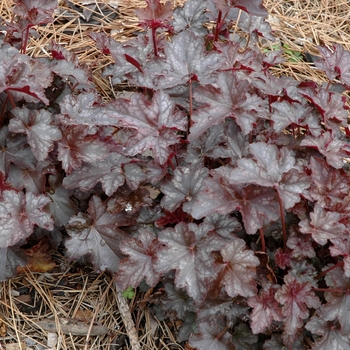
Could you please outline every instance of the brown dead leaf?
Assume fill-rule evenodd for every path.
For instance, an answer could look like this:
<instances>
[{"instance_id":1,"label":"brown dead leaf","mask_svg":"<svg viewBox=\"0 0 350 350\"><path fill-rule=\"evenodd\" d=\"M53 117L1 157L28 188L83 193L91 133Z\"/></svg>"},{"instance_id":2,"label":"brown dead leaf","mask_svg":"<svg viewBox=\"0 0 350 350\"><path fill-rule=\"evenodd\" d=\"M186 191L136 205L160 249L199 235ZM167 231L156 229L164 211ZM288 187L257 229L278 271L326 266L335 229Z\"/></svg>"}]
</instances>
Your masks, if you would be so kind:
<instances>
[{"instance_id":1,"label":"brown dead leaf","mask_svg":"<svg viewBox=\"0 0 350 350\"><path fill-rule=\"evenodd\" d=\"M82 321L86 322L87 321L91 321L91 320L93 316L93 311L89 310L79 309L78 310L75 315L75 318Z\"/></svg>"},{"instance_id":2,"label":"brown dead leaf","mask_svg":"<svg viewBox=\"0 0 350 350\"><path fill-rule=\"evenodd\" d=\"M17 343L7 344L6 346L6 350L23 350L27 349L26 347L26 343L24 342L20 343L22 344Z\"/></svg>"},{"instance_id":3,"label":"brown dead leaf","mask_svg":"<svg viewBox=\"0 0 350 350\"><path fill-rule=\"evenodd\" d=\"M262 252L255 252L256 256L260 259L260 264L257 268L257 279L261 285L272 283L277 283L277 279L274 273L274 272L270 266L269 261L269 257L266 253Z\"/></svg>"},{"instance_id":4,"label":"brown dead leaf","mask_svg":"<svg viewBox=\"0 0 350 350\"><path fill-rule=\"evenodd\" d=\"M43 237L37 244L32 247L27 249L23 249L23 251L26 255L28 259L28 263L25 267L17 266L17 274L23 273L28 270L35 272L46 272L52 270L56 265L51 256L49 243L47 237Z\"/></svg>"},{"instance_id":5,"label":"brown dead leaf","mask_svg":"<svg viewBox=\"0 0 350 350\"><path fill-rule=\"evenodd\" d=\"M32 298L31 295L27 294L22 294L24 295L20 295L16 297L15 298L15 302L18 302L30 304L32 302Z\"/></svg>"},{"instance_id":6,"label":"brown dead leaf","mask_svg":"<svg viewBox=\"0 0 350 350\"><path fill-rule=\"evenodd\" d=\"M3 316L1 314L0 317L0 337L5 337L7 334L7 329L6 325L3 320Z\"/></svg>"},{"instance_id":7,"label":"brown dead leaf","mask_svg":"<svg viewBox=\"0 0 350 350\"><path fill-rule=\"evenodd\" d=\"M156 199L160 193L160 191L156 188L148 185L146 186L139 186L142 187L148 190L150 194L150 196L152 199Z\"/></svg>"}]
</instances>

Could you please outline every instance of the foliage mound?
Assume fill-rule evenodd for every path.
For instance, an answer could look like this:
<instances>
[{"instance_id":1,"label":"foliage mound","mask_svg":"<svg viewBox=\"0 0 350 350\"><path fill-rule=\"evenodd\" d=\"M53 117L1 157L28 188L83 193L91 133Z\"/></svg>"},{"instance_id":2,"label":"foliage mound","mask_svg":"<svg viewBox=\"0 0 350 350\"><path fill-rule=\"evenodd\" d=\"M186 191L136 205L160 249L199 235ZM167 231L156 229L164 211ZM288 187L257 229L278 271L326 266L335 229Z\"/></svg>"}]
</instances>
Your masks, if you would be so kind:
<instances>
[{"instance_id":1,"label":"foliage mound","mask_svg":"<svg viewBox=\"0 0 350 350\"><path fill-rule=\"evenodd\" d=\"M312 81L298 82L290 77L275 77L269 69L283 62L283 50L259 52L257 40L274 40L261 1L188 0L183 7L172 10L170 3L162 4L157 0L147 0L147 8L136 10L144 32L128 42L120 43L101 33L90 34L103 55L111 55L115 62L103 72L116 85L127 82L132 88L128 98L118 97L107 103L100 98L92 82L91 72L70 53L53 41L51 48L52 59L36 59L25 55L28 37L35 34L35 27L51 20L57 1L16 0L13 20L2 27L4 34L0 41L0 152L0 238L1 280L7 279L16 273L18 267L27 265L25 249L46 239L52 250L63 245L68 259L89 259L97 271L108 270L115 274L117 287L124 290L138 287L157 291L149 300L159 318L179 319L183 322L177 338L198 349L350 349L350 320L347 314L350 290L350 183L346 159L350 153L347 103L338 89L350 90L350 53L337 44L332 48L319 47L320 56L314 65L328 75L329 84L319 85Z\"/></svg>"}]
</instances>

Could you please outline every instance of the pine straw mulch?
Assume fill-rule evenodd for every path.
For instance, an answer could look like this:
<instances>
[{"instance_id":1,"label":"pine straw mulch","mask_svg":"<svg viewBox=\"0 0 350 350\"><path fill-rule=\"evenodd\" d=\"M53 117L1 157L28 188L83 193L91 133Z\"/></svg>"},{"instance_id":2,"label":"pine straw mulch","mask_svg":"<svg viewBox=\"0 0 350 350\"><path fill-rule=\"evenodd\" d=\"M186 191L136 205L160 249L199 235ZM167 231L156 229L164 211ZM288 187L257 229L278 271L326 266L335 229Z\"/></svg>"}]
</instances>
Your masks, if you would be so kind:
<instances>
[{"instance_id":1,"label":"pine straw mulch","mask_svg":"<svg viewBox=\"0 0 350 350\"><path fill-rule=\"evenodd\" d=\"M0 283L0 350L33 349L46 349L49 342L57 342L56 349L130 349L130 343L117 304L117 293L112 283L112 278L107 273L97 274L87 267L65 261L64 257L57 254L55 258L57 264L56 268L48 273L35 274L30 272ZM126 41L140 31L133 11L145 5L144 1L136 0L97 0L98 6L94 6L95 1L91 1L92 5L81 5L82 1L59 0L59 7L55 14L54 22L38 29L39 36L31 40L27 52L34 57L49 57L48 48L52 40L62 45L76 54L80 61L92 68L96 85L104 98L109 100L113 95L113 87L108 80L101 78L102 69L113 61L110 57L102 55L88 35L92 31L102 31L121 41ZM265 0L264 3L270 14L269 19L278 42L285 44L294 52L318 54L317 45L327 45L330 49L334 43L339 43L350 50L350 2L346 0ZM129 305L139 337L139 341L141 349L184 349L175 341L177 324L160 322L144 307L145 293L138 292ZM272 69L276 75L286 74L300 80L311 80L321 83L327 81L325 74L316 70L312 63L301 60L294 63L287 54L287 62ZM79 329L84 331L84 335L65 334L64 319L75 319ZM0 5L0 17L9 20L11 16L12 0L1 0ZM57 340L54 333L43 329L43 320L59 333ZM273 43L262 43L262 48L273 49ZM96 329L102 329L104 334L98 336L92 335ZM174 1L173 6L182 4L184 0ZM92 18L88 22L83 19L87 16Z\"/></svg>"},{"instance_id":2,"label":"pine straw mulch","mask_svg":"<svg viewBox=\"0 0 350 350\"><path fill-rule=\"evenodd\" d=\"M54 258L57 267L46 273L33 273L29 271L0 284L0 349L13 350L25 350L61 349L108 350L131 349L129 338L118 307L118 295L113 283L113 278L107 273L98 274L84 264L67 262L62 255L56 254ZM138 342L141 350L163 349L168 350L178 350L183 349L176 341L174 331L177 327L175 323L160 321L150 313L146 306L147 293L138 292L128 304L128 308L133 316L135 326L139 331Z\"/></svg>"},{"instance_id":3,"label":"pine straw mulch","mask_svg":"<svg viewBox=\"0 0 350 350\"><path fill-rule=\"evenodd\" d=\"M269 21L274 31L274 34L277 40L287 44L290 50L304 54L307 53L315 55L319 55L317 48L318 45L325 45L332 50L332 46L337 43L342 44L346 49L350 50L350 1L344 0L265 0L264 3L269 13ZM328 81L326 75L315 69L312 63L308 63L304 61L294 62L288 61L278 67L273 68L273 72L277 74L283 74L291 76L298 80L312 80L319 83Z\"/></svg>"}]
</instances>

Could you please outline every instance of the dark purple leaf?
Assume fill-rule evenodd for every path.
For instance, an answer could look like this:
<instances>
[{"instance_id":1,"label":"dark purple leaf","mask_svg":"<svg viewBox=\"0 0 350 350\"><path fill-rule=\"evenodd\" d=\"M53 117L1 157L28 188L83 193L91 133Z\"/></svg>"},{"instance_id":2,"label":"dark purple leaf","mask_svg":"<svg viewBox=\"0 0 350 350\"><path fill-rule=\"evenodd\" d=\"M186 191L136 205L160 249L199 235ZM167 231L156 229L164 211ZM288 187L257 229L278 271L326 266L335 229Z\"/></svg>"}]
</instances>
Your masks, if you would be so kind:
<instances>
[{"instance_id":1,"label":"dark purple leaf","mask_svg":"<svg viewBox=\"0 0 350 350\"><path fill-rule=\"evenodd\" d=\"M290 268L288 274L294 277L300 282L302 283L307 282L313 285L313 287L317 288L317 283L315 279L317 275L317 271L313 265L308 263L308 260L291 260L290 264Z\"/></svg>"},{"instance_id":2,"label":"dark purple leaf","mask_svg":"<svg viewBox=\"0 0 350 350\"><path fill-rule=\"evenodd\" d=\"M251 14L245 13L241 13L239 24L238 23L239 28L250 35L250 40L255 43L258 42L258 37L262 37L270 41L275 41L275 37L272 34L272 29L268 21L260 16L255 16Z\"/></svg>"},{"instance_id":3,"label":"dark purple leaf","mask_svg":"<svg viewBox=\"0 0 350 350\"><path fill-rule=\"evenodd\" d=\"M207 233L212 230L212 225L204 224L201 225L180 223L173 228L168 228L160 232L158 238L161 243L166 245L165 249L161 250L158 254L158 259L155 264L156 271L160 273L165 273L174 269L176 270L175 281L175 285L179 288L186 288L189 296L198 301L202 301L206 293L208 280L213 277L214 269L214 260L210 253L221 249L223 244L223 240L213 233Z\"/></svg>"},{"instance_id":4,"label":"dark purple leaf","mask_svg":"<svg viewBox=\"0 0 350 350\"><path fill-rule=\"evenodd\" d=\"M272 324L273 320L278 321L283 321L282 311L277 301L274 296L277 288L269 287L268 290L261 290L259 294L255 296L251 297L247 300L249 306L253 308L251 315L251 321L250 325L254 334L264 333Z\"/></svg>"},{"instance_id":5,"label":"dark purple leaf","mask_svg":"<svg viewBox=\"0 0 350 350\"><path fill-rule=\"evenodd\" d=\"M62 187L61 178L62 177L58 176L50 175L48 179L49 186L46 191L47 195L51 200L51 203L49 203L48 208L54 220L55 226L60 227L67 224L71 217L76 214L77 210L76 206L70 198L73 192Z\"/></svg>"},{"instance_id":6,"label":"dark purple leaf","mask_svg":"<svg viewBox=\"0 0 350 350\"><path fill-rule=\"evenodd\" d=\"M73 51L69 51L63 46L54 42L52 42L50 46L51 52L53 56L57 60L52 60L50 66L51 70L56 74L65 80L71 80L75 90L79 86L80 89L93 89L92 80L92 73L87 66L81 63L78 58ZM70 79L74 78L75 80Z\"/></svg>"},{"instance_id":7,"label":"dark purple leaf","mask_svg":"<svg viewBox=\"0 0 350 350\"><path fill-rule=\"evenodd\" d=\"M348 110L350 108L346 106L346 98L339 93L331 92L324 88L320 88L317 90L309 88L301 94L305 97L311 101L315 106L318 111L321 115L324 123L327 129L333 133L340 134L339 127L342 126L347 127Z\"/></svg>"},{"instance_id":8,"label":"dark purple leaf","mask_svg":"<svg viewBox=\"0 0 350 350\"><path fill-rule=\"evenodd\" d=\"M8 175L7 182L15 188L20 191L24 189L28 192L32 192L36 194L41 194L44 190L46 182L46 175L55 170L51 166L53 165L48 161L43 162L37 162L36 166L32 166L24 168L21 168L15 165L11 165Z\"/></svg>"},{"instance_id":9,"label":"dark purple leaf","mask_svg":"<svg viewBox=\"0 0 350 350\"><path fill-rule=\"evenodd\" d=\"M296 259L300 259L306 257L310 258L314 258L316 254L312 244L312 242L309 237L305 237L305 234L301 234L295 229L291 230L290 229L290 233L288 237L287 243L286 243L288 248L292 250L291 255L292 257Z\"/></svg>"},{"instance_id":10,"label":"dark purple leaf","mask_svg":"<svg viewBox=\"0 0 350 350\"><path fill-rule=\"evenodd\" d=\"M125 54L125 58L127 62L128 62L134 66L142 73L143 73L142 67L141 66L139 62L135 59L129 55L127 54Z\"/></svg>"},{"instance_id":11,"label":"dark purple leaf","mask_svg":"<svg viewBox=\"0 0 350 350\"><path fill-rule=\"evenodd\" d=\"M161 165L157 162L155 160L151 160L145 165L144 169L146 176L146 181L152 184L153 185L158 184L167 174L167 165Z\"/></svg>"},{"instance_id":12,"label":"dark purple leaf","mask_svg":"<svg viewBox=\"0 0 350 350\"><path fill-rule=\"evenodd\" d=\"M53 221L49 213L44 210L45 206L50 203L50 199L43 195L36 195L31 192L25 193L12 190L7 190L2 193L3 198L0 204L0 228L1 232L0 243L0 248L5 248L21 242L32 234L34 229L34 225L37 225L48 230L53 230Z\"/></svg>"},{"instance_id":13,"label":"dark purple leaf","mask_svg":"<svg viewBox=\"0 0 350 350\"><path fill-rule=\"evenodd\" d=\"M89 127L82 125L73 126L61 126L62 134L62 138L58 143L58 158L62 163L62 167L69 175L73 169L77 170L82 167L83 162L90 163L105 159L108 155L108 149L104 143L100 141L97 134L91 134L91 131Z\"/></svg>"},{"instance_id":14,"label":"dark purple leaf","mask_svg":"<svg viewBox=\"0 0 350 350\"><path fill-rule=\"evenodd\" d=\"M146 0L147 5L146 8L138 9L135 12L138 17L141 21L152 21L161 20L166 21L170 20L170 18L172 14L172 6L170 1L167 1L164 5L159 2L161 1L157 0Z\"/></svg>"},{"instance_id":15,"label":"dark purple leaf","mask_svg":"<svg viewBox=\"0 0 350 350\"><path fill-rule=\"evenodd\" d=\"M108 270L117 273L119 261L123 256L120 250L120 242L129 237L125 232L118 228L120 226L127 226L132 224L132 219L124 214L117 215L106 212L106 206L99 197L93 196L89 203L88 214L79 213L78 215L72 217L66 227L67 232L70 237L65 243L67 251L67 257L70 259L76 259L87 255L91 260L96 270L101 271Z\"/></svg>"},{"instance_id":16,"label":"dark purple leaf","mask_svg":"<svg viewBox=\"0 0 350 350\"><path fill-rule=\"evenodd\" d=\"M103 32L91 32L89 35L90 38L95 41L95 44L98 49L102 51L103 54L107 54L106 55L111 53L109 48L112 42L118 43L109 36L107 36L107 34Z\"/></svg>"},{"instance_id":17,"label":"dark purple leaf","mask_svg":"<svg viewBox=\"0 0 350 350\"><path fill-rule=\"evenodd\" d=\"M206 131L211 126L220 124L228 117L233 117L242 130L243 134L248 134L252 129L258 118L264 115L266 103L256 95L253 95L248 92L250 84L247 80L238 81L235 75L230 72L223 72L218 74L216 81L216 85L209 85L198 87L194 93L194 99L198 102L206 105L196 110L193 115L193 120L194 124L190 130L189 140L193 141Z\"/></svg>"},{"instance_id":18,"label":"dark purple leaf","mask_svg":"<svg viewBox=\"0 0 350 350\"><path fill-rule=\"evenodd\" d=\"M32 154L30 146L28 145L26 137L21 135L16 135L8 132L8 127L5 126L0 129L0 169L3 173L8 174L10 170L10 164L12 163L23 169L28 168L32 169L35 168L37 162L33 154Z\"/></svg>"},{"instance_id":19,"label":"dark purple leaf","mask_svg":"<svg viewBox=\"0 0 350 350\"><path fill-rule=\"evenodd\" d=\"M307 127L310 132L315 136L320 135L322 130L319 118L317 118L312 112L313 108L306 104L294 103L290 103L287 101L281 101L270 104L274 109L271 118L274 122L273 127L276 132L281 132L289 126Z\"/></svg>"},{"instance_id":20,"label":"dark purple leaf","mask_svg":"<svg viewBox=\"0 0 350 350\"><path fill-rule=\"evenodd\" d=\"M165 182L161 185L160 189L165 196L162 198L161 205L168 211L172 212L176 209L183 203L182 207L185 212L189 211L191 206L190 202L194 199L196 195L201 189L203 181L208 175L208 169L202 166L201 162L191 164L187 167L184 166L176 168L174 172L173 177L169 182Z\"/></svg>"},{"instance_id":21,"label":"dark purple leaf","mask_svg":"<svg viewBox=\"0 0 350 350\"><path fill-rule=\"evenodd\" d=\"M220 42L215 43L215 47L223 56L225 60L222 65L222 71L228 71L233 70L238 75L242 78L246 78L248 81L260 71L262 67L261 65L263 56L258 48L250 47L243 51L239 50L241 46L239 42L232 42L230 41L225 44Z\"/></svg>"},{"instance_id":22,"label":"dark purple leaf","mask_svg":"<svg viewBox=\"0 0 350 350\"><path fill-rule=\"evenodd\" d=\"M201 333L192 334L188 343L193 347L198 350L236 350L236 348L231 341L232 336L227 332L226 332L217 325L215 323L201 322L199 326L199 332Z\"/></svg>"},{"instance_id":23,"label":"dark purple leaf","mask_svg":"<svg viewBox=\"0 0 350 350\"><path fill-rule=\"evenodd\" d=\"M345 274L346 277L350 277L350 243L349 239L345 238L336 238L331 240L333 244L330 248L330 252L332 256L342 256L343 258L344 265L343 266Z\"/></svg>"},{"instance_id":24,"label":"dark purple leaf","mask_svg":"<svg viewBox=\"0 0 350 350\"><path fill-rule=\"evenodd\" d=\"M125 100L117 100L115 104L116 110L120 115L119 125L137 130L136 136L129 139L125 146L125 150L126 154L133 156L144 152L151 149L155 158L160 164L164 164L168 159L171 152L169 147L178 142L180 137L177 131L185 131L187 126L187 119L184 113L177 109L174 102L170 99L169 95L162 91L156 91L151 102L142 94L133 94L130 102Z\"/></svg>"},{"instance_id":25,"label":"dark purple leaf","mask_svg":"<svg viewBox=\"0 0 350 350\"><path fill-rule=\"evenodd\" d=\"M160 273L157 273L154 269L154 264L157 256L162 248L162 245L159 243L157 238L149 230L142 230L139 234L137 238L130 238L121 242L120 249L122 253L128 256L127 258L122 260L119 264L116 280L116 284L120 289L124 290L131 286L135 288L138 287L142 280L144 279L150 287L155 287L160 278Z\"/></svg>"},{"instance_id":26,"label":"dark purple leaf","mask_svg":"<svg viewBox=\"0 0 350 350\"><path fill-rule=\"evenodd\" d=\"M312 286L309 282L302 283L298 282L293 276L288 275L284 277L285 284L275 293L275 298L282 306L282 313L284 317L284 332L292 338L297 335L298 330L303 326L303 320L309 316L309 312L308 308L313 308L317 309L320 305L319 299L312 290Z\"/></svg>"},{"instance_id":27,"label":"dark purple leaf","mask_svg":"<svg viewBox=\"0 0 350 350\"><path fill-rule=\"evenodd\" d=\"M249 312L249 306L244 303L240 303L232 302L232 299L227 297L227 293L222 289L218 295L209 294L204 303L197 305L196 311L198 316L197 319L199 324L203 322L213 321L217 324L223 324L226 322L223 320L229 321L228 325L232 326L237 322L246 319Z\"/></svg>"},{"instance_id":28,"label":"dark purple leaf","mask_svg":"<svg viewBox=\"0 0 350 350\"><path fill-rule=\"evenodd\" d=\"M14 248L10 247L6 247L4 248L0 248L0 267L1 265L0 274L0 281L5 281L12 277L16 274L17 267L21 266L25 266L27 264L27 260L25 254L19 249Z\"/></svg>"},{"instance_id":29,"label":"dark purple leaf","mask_svg":"<svg viewBox=\"0 0 350 350\"><path fill-rule=\"evenodd\" d=\"M71 174L65 177L63 181L63 186L69 189L79 188L83 191L88 191L94 187L99 181L102 185L102 188L108 196L111 196L118 188L124 184L125 180L125 174L122 166L130 161L130 159L119 154L115 153L111 153L107 159L91 164L85 164L78 170L73 170ZM140 174L143 172L139 169Z\"/></svg>"},{"instance_id":30,"label":"dark purple leaf","mask_svg":"<svg viewBox=\"0 0 350 350\"><path fill-rule=\"evenodd\" d=\"M318 46L318 48L322 56L322 59L319 59L314 62L315 66L321 70L325 71L327 76L330 81L340 76L341 81L350 86L350 52L344 49L343 45L337 44L333 46L333 50L329 49L328 47Z\"/></svg>"},{"instance_id":31,"label":"dark purple leaf","mask_svg":"<svg viewBox=\"0 0 350 350\"><path fill-rule=\"evenodd\" d=\"M100 47L103 51L111 54L116 64L107 67L102 75L106 76L111 76L114 85L119 84L129 77L132 72L143 71L143 67L138 67L139 62L144 62L149 56L153 49L153 47L147 37L139 36L135 39L131 39L124 43L118 42L109 37L108 40L104 40ZM128 62L127 57L135 60L134 64ZM93 37L94 40L98 40L97 44L100 39ZM102 33L93 33L96 35Z\"/></svg>"},{"instance_id":32,"label":"dark purple leaf","mask_svg":"<svg viewBox=\"0 0 350 350\"><path fill-rule=\"evenodd\" d=\"M203 134L198 138L189 144L187 150L186 162L191 163L196 162L200 159L202 159L205 157L217 158L221 158L221 155L225 155L228 153L225 148L220 145L225 142L224 125L220 123L220 125L211 127Z\"/></svg>"},{"instance_id":33,"label":"dark purple leaf","mask_svg":"<svg viewBox=\"0 0 350 350\"><path fill-rule=\"evenodd\" d=\"M191 215L197 219L207 216L216 212L220 214L229 214L239 209L243 218L245 229L248 234L255 234L258 229L271 222L279 219L279 209L275 191L271 189L253 185L246 186L240 185L232 185L230 182L230 174L232 169L228 167L222 167L213 172L213 177L204 180L203 188L197 196L195 201L191 204Z\"/></svg>"},{"instance_id":34,"label":"dark purple leaf","mask_svg":"<svg viewBox=\"0 0 350 350\"><path fill-rule=\"evenodd\" d=\"M265 342L262 350L306 350L306 348L303 343L300 339L296 340L289 348L289 349L284 345L281 336L278 334L272 334L272 335L271 339Z\"/></svg>"},{"instance_id":35,"label":"dark purple leaf","mask_svg":"<svg viewBox=\"0 0 350 350\"><path fill-rule=\"evenodd\" d=\"M282 249L283 248L278 248L275 253L275 262L279 268L283 269L283 270L290 266L291 260L291 255L289 251L284 252Z\"/></svg>"},{"instance_id":36,"label":"dark purple leaf","mask_svg":"<svg viewBox=\"0 0 350 350\"><path fill-rule=\"evenodd\" d=\"M169 212L165 211L163 216L161 217L154 223L157 228L162 228L170 224L176 224L182 222L187 222L188 220L188 214L184 213L181 207L172 212Z\"/></svg>"},{"instance_id":37,"label":"dark purple leaf","mask_svg":"<svg viewBox=\"0 0 350 350\"><path fill-rule=\"evenodd\" d=\"M162 299L163 307L168 310L172 310L176 312L177 317L182 320L185 320L186 317L188 317L188 313L194 311L193 299L189 298L186 292L183 290L175 288L172 283L166 283L164 287L166 292L166 296L163 301Z\"/></svg>"},{"instance_id":38,"label":"dark purple leaf","mask_svg":"<svg viewBox=\"0 0 350 350\"><path fill-rule=\"evenodd\" d=\"M175 31L178 32L185 30L191 30L194 34L199 35L204 35L207 33L207 29L203 25L207 19L205 15L206 6L206 2L201 0L189 0L184 3L183 7L177 7L174 11L174 15L173 26Z\"/></svg>"},{"instance_id":39,"label":"dark purple leaf","mask_svg":"<svg viewBox=\"0 0 350 350\"><path fill-rule=\"evenodd\" d=\"M110 104L103 105L101 102L99 97L93 92L85 92L76 96L72 95L67 95L60 103L61 113L62 115L58 116L60 122L66 125L87 125L91 126L100 125L107 125L118 126L120 114L114 111L114 107Z\"/></svg>"},{"instance_id":40,"label":"dark purple leaf","mask_svg":"<svg viewBox=\"0 0 350 350\"><path fill-rule=\"evenodd\" d=\"M232 237L233 233L242 230L242 226L238 220L237 218L226 215L221 215L217 213L214 213L204 218L204 222L213 225L214 227L215 232L221 236L221 237L226 238Z\"/></svg>"},{"instance_id":41,"label":"dark purple leaf","mask_svg":"<svg viewBox=\"0 0 350 350\"><path fill-rule=\"evenodd\" d=\"M142 182L145 181L146 177L143 171L137 163L133 163L132 159L129 163L123 165L123 170L125 177L125 181L128 186L131 190L137 190ZM149 199L145 198L150 196L147 189L146 192L144 190L142 196L144 197L143 202L146 203L150 203Z\"/></svg>"},{"instance_id":42,"label":"dark purple leaf","mask_svg":"<svg viewBox=\"0 0 350 350\"><path fill-rule=\"evenodd\" d=\"M312 349L317 350L327 350L331 349L338 350L346 350L350 348L350 343L348 335L342 334L340 326L338 322L330 321L326 321L321 318L317 316L313 316L309 322L305 326L305 328L314 334L321 336L318 340L317 338L313 345Z\"/></svg>"},{"instance_id":43,"label":"dark purple leaf","mask_svg":"<svg viewBox=\"0 0 350 350\"><path fill-rule=\"evenodd\" d=\"M312 182L309 191L309 195L313 201L317 201L319 205L330 210L334 207L340 207L350 192L350 179L347 173L342 169L337 170L330 166L326 161L321 158L312 157L310 161L311 176Z\"/></svg>"},{"instance_id":44,"label":"dark purple leaf","mask_svg":"<svg viewBox=\"0 0 350 350\"><path fill-rule=\"evenodd\" d=\"M332 241L334 239L347 236L348 232L345 225L340 222L341 216L339 213L335 212L327 211L318 205L316 204L313 211L310 214L311 221L307 220L303 220L299 222L300 232L307 234L311 234L314 240L319 244L324 245L327 243L328 239Z\"/></svg>"},{"instance_id":45,"label":"dark purple leaf","mask_svg":"<svg viewBox=\"0 0 350 350\"><path fill-rule=\"evenodd\" d=\"M258 337L256 335L252 334L252 332L248 325L244 323L240 323L234 327L234 333L232 337L232 341L236 348L237 349L247 350L251 350L252 346L256 345L258 341Z\"/></svg>"},{"instance_id":46,"label":"dark purple leaf","mask_svg":"<svg viewBox=\"0 0 350 350\"><path fill-rule=\"evenodd\" d=\"M55 141L61 140L61 133L58 127L53 122L52 114L44 109L38 112L30 110L25 107L21 108L16 108L11 111L15 118L10 119L9 127L9 131L17 133L23 133L27 135L27 140L32 149L34 155L38 161L44 161L47 157L49 152L53 149Z\"/></svg>"},{"instance_id":47,"label":"dark purple leaf","mask_svg":"<svg viewBox=\"0 0 350 350\"><path fill-rule=\"evenodd\" d=\"M198 36L188 31L184 31L173 37L171 42L166 42L164 50L166 58L149 61L143 68L144 74L140 73L136 75L138 85L148 87L155 90L172 88L178 85L184 85L188 83L190 79L201 82L203 84L215 81L211 74L220 68L223 58L218 52L206 50L204 38Z\"/></svg>"},{"instance_id":48,"label":"dark purple leaf","mask_svg":"<svg viewBox=\"0 0 350 350\"><path fill-rule=\"evenodd\" d=\"M338 138L332 135L331 132L324 132L321 136L317 137L306 136L302 141L300 145L317 149L321 154L325 156L328 163L332 166L337 169L341 169L344 165L344 158L348 157L350 150L349 143Z\"/></svg>"},{"instance_id":49,"label":"dark purple leaf","mask_svg":"<svg viewBox=\"0 0 350 350\"><path fill-rule=\"evenodd\" d=\"M244 158L237 161L238 167L232 170L229 175L230 183L234 184L251 183L276 189L286 210L291 208L302 199L299 195L303 194L310 185L310 180L308 176L301 171L295 163L295 158L291 150L285 147L278 149L277 145L271 145L260 142L250 144L250 152L256 160Z\"/></svg>"},{"instance_id":50,"label":"dark purple leaf","mask_svg":"<svg viewBox=\"0 0 350 350\"><path fill-rule=\"evenodd\" d=\"M333 321L338 320L341 326L341 333L349 337L350 331L350 322L347 311L350 307L350 296L348 292L350 289L350 278L346 277L344 271L341 267L337 267L329 271L325 278L327 284L330 288L330 292L326 292L324 295L327 302L319 311L320 317L327 321ZM332 266L327 266L324 268L328 268ZM334 292L331 290L334 289Z\"/></svg>"},{"instance_id":51,"label":"dark purple leaf","mask_svg":"<svg viewBox=\"0 0 350 350\"><path fill-rule=\"evenodd\" d=\"M198 139L192 142L191 145L197 145L200 140L206 141L201 151L201 155L212 158L230 158L230 165L235 166L238 159L239 159L249 154L249 146L248 137L242 134L240 128L233 119L223 124L216 126L210 127L209 130Z\"/></svg>"},{"instance_id":52,"label":"dark purple leaf","mask_svg":"<svg viewBox=\"0 0 350 350\"><path fill-rule=\"evenodd\" d=\"M57 6L57 0L15 0L15 6L13 10L15 14L23 18L27 19L34 25L45 24L53 21L52 17L53 13Z\"/></svg>"},{"instance_id":53,"label":"dark purple leaf","mask_svg":"<svg viewBox=\"0 0 350 350\"><path fill-rule=\"evenodd\" d=\"M257 292L256 282L253 280L256 276L256 268L260 263L259 259L255 257L253 251L246 249L246 245L244 240L236 238L228 243L226 243L224 248L220 251L222 258L222 263L219 267L219 279L214 282L224 286L227 293L230 297L234 298L240 295L244 297L253 297Z\"/></svg>"},{"instance_id":54,"label":"dark purple leaf","mask_svg":"<svg viewBox=\"0 0 350 350\"><path fill-rule=\"evenodd\" d=\"M236 7L251 14L258 16L266 17L267 16L267 12L263 5L261 0L248 0L250 1L242 0L212 0L219 10L225 13L229 11L231 7Z\"/></svg>"},{"instance_id":55,"label":"dark purple leaf","mask_svg":"<svg viewBox=\"0 0 350 350\"><path fill-rule=\"evenodd\" d=\"M50 103L49 102L45 94L45 89L52 83L52 75L51 70L44 65L39 60L35 60L25 55L20 55L17 50L11 47L0 47L0 93L6 90L9 90L24 93L23 97L26 98L27 95L37 98L46 104Z\"/></svg>"}]
</instances>

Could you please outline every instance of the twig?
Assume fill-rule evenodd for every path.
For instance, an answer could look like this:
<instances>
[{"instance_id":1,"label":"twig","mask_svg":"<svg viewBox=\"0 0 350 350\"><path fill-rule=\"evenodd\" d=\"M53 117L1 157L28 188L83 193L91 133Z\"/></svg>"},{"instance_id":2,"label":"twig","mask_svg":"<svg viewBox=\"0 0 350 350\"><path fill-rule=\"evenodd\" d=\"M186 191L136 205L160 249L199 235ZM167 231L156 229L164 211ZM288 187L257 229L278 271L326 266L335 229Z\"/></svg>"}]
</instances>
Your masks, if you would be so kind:
<instances>
[{"instance_id":1,"label":"twig","mask_svg":"<svg viewBox=\"0 0 350 350\"><path fill-rule=\"evenodd\" d=\"M128 336L130 341L131 347L132 350L141 350L140 344L138 338L137 330L136 330L134 322L132 318L128 303L127 302L122 293L116 286L116 291L118 307Z\"/></svg>"}]
</instances>

